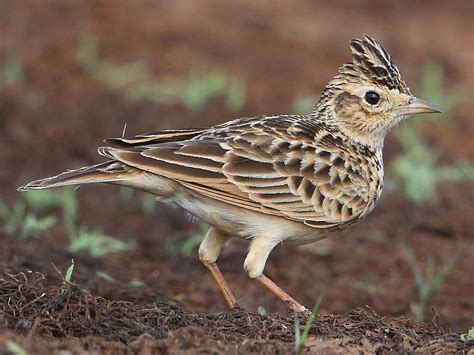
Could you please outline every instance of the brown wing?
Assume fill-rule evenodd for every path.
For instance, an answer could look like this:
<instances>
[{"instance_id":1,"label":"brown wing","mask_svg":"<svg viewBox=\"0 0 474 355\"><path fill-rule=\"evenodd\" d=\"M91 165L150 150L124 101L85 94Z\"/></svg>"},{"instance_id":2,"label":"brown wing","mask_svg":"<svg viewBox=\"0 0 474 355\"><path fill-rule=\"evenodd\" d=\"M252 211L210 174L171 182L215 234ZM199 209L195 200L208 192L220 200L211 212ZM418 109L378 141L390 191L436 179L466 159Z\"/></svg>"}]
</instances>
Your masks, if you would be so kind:
<instances>
[{"instance_id":1,"label":"brown wing","mask_svg":"<svg viewBox=\"0 0 474 355\"><path fill-rule=\"evenodd\" d=\"M234 129L227 126L218 131L209 131L191 140L120 148L104 148L107 155L134 167L174 179L190 189L208 197L233 205L302 222L314 227L323 228L333 227L350 221L362 214L368 199L367 194L368 184L348 154L343 151L320 145L298 137L298 129L279 123L278 129L270 130L263 126L259 128L247 125Z\"/></svg>"},{"instance_id":2,"label":"brown wing","mask_svg":"<svg viewBox=\"0 0 474 355\"><path fill-rule=\"evenodd\" d=\"M349 155L345 151L331 149L327 147L310 143L302 143L298 140L288 140L271 136L258 136L252 133L247 133L227 142L231 148L232 154L228 154L225 164L222 169L223 174L242 191L247 192L250 199L257 202L266 207L280 212L289 218L302 221L309 225L316 227L330 227L347 222L359 216L363 211L368 200L368 184Z\"/></svg>"},{"instance_id":3,"label":"brown wing","mask_svg":"<svg viewBox=\"0 0 474 355\"><path fill-rule=\"evenodd\" d=\"M165 130L157 132L149 133L127 137L115 138L107 138L104 142L111 145L115 147L129 147L162 143L179 141L188 140L206 131L206 129L198 128L193 129L173 130Z\"/></svg>"}]
</instances>

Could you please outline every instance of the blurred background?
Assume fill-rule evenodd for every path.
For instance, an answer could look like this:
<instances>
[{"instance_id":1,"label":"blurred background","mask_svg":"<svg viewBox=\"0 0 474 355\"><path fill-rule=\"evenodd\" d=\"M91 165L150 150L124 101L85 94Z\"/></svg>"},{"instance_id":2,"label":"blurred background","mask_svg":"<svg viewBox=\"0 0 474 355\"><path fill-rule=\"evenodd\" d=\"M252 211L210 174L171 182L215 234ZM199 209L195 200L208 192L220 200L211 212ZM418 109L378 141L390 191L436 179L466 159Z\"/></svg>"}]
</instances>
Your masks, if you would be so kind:
<instances>
[{"instance_id":1,"label":"blurred background","mask_svg":"<svg viewBox=\"0 0 474 355\"><path fill-rule=\"evenodd\" d=\"M28 270L45 272L53 281L59 277L51 264L64 271L74 258L74 279L94 294L118 300L145 302L165 300L182 304L187 310L213 312L226 310L226 305L205 268L198 262L197 249L206 227L184 218L183 211L155 203L151 196L111 186L96 186L23 194L15 189L30 180L102 161L95 151L105 137L121 136L125 124L127 135L173 128L205 127L243 116L310 112L323 88L342 63L350 60L349 40L365 33L377 38L391 54L415 95L443 107L444 115L418 117L394 130L388 137L385 150L386 184L380 204L363 223L321 242L302 247L276 248L267 264L267 274L308 307L324 292L320 313L340 313L366 304L383 316L407 315L426 322L433 318L432 306L440 317L442 325L460 332L473 324L474 306L474 218L474 99L474 3L470 1L216 1L54 1L0 0L0 269L12 273ZM222 254L219 265L242 306L251 311L286 311L279 301L247 277L242 267L247 245L237 239Z\"/></svg>"}]
</instances>

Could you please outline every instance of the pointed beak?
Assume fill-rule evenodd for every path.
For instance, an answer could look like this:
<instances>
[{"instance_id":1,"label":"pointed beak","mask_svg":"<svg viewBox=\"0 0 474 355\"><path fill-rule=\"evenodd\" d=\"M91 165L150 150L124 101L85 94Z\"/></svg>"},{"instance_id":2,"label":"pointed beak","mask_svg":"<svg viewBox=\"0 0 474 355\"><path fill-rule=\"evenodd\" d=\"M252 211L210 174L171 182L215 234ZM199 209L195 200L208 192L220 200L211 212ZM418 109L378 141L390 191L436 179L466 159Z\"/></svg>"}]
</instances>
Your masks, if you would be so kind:
<instances>
[{"instance_id":1,"label":"pointed beak","mask_svg":"<svg viewBox=\"0 0 474 355\"><path fill-rule=\"evenodd\" d=\"M425 113L442 113L443 111L438 107L432 104L417 98L413 96L410 100L407 105L400 107L397 111L402 115L411 115Z\"/></svg>"}]
</instances>

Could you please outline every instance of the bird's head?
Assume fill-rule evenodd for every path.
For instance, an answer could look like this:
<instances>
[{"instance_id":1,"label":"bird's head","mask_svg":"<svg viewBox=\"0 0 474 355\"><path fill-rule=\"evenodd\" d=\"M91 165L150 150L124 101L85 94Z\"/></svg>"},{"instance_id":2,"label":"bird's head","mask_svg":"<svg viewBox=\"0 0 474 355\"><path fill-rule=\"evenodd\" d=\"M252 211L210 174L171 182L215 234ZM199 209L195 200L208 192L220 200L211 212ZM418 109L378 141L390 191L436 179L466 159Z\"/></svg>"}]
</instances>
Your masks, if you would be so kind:
<instances>
[{"instance_id":1,"label":"bird's head","mask_svg":"<svg viewBox=\"0 0 474 355\"><path fill-rule=\"evenodd\" d=\"M421 113L442 112L437 107L413 96L387 51L377 41L365 35L363 39L355 39L351 40L352 61L339 68L338 73L328 84L318 105L315 110L324 108L334 121L338 128L349 136L362 143L372 146L381 146L386 135L391 128L408 116Z\"/></svg>"}]
</instances>

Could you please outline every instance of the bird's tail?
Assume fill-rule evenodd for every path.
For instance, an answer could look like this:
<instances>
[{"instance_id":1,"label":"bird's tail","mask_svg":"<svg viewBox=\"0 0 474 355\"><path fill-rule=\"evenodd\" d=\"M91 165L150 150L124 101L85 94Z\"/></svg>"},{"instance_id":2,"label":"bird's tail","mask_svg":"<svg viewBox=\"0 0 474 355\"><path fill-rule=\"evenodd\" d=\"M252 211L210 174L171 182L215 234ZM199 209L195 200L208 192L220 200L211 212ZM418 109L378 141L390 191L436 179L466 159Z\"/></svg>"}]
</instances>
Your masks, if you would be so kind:
<instances>
[{"instance_id":1,"label":"bird's tail","mask_svg":"<svg viewBox=\"0 0 474 355\"><path fill-rule=\"evenodd\" d=\"M111 160L106 162L91 166L68 171L62 173L58 175L38 180L33 181L17 189L20 191L25 191L42 189L72 185L79 185L91 183L118 183L130 177L137 170L115 160Z\"/></svg>"}]
</instances>

